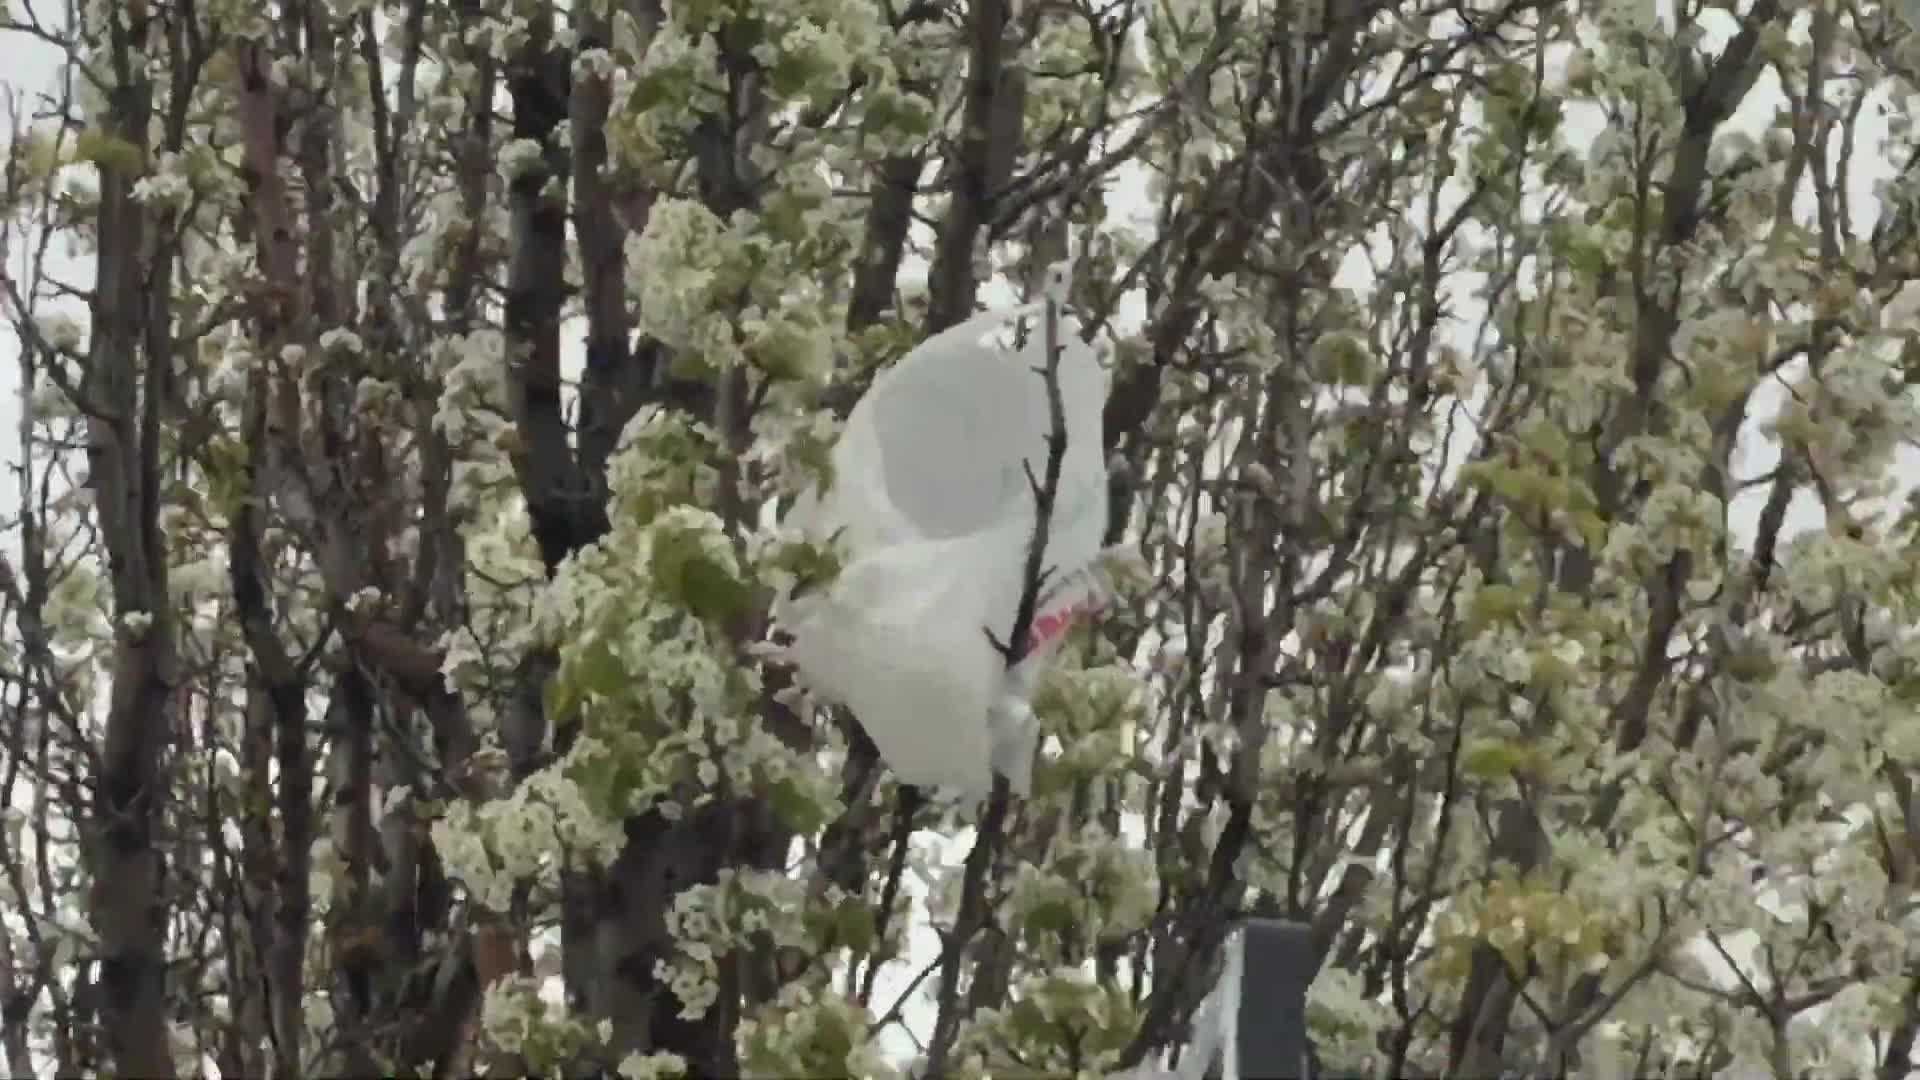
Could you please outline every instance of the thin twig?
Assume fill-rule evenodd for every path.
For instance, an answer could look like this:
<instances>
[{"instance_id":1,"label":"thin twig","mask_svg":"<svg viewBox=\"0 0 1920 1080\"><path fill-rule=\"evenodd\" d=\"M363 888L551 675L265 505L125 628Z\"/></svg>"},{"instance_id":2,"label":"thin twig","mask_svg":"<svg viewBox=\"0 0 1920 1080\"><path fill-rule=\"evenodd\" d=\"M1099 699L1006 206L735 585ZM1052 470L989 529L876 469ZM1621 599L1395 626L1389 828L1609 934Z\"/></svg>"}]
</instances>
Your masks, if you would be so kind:
<instances>
[{"instance_id":1,"label":"thin twig","mask_svg":"<svg viewBox=\"0 0 1920 1080\"><path fill-rule=\"evenodd\" d=\"M879 944L884 941L903 879L913 830L913 819L925 798L917 788L906 786L899 791L894 827L891 839L892 853L876 919L873 954L869 957L867 970L859 988L859 1001L864 1006L871 1002L878 974L882 964Z\"/></svg>"},{"instance_id":2,"label":"thin twig","mask_svg":"<svg viewBox=\"0 0 1920 1080\"><path fill-rule=\"evenodd\" d=\"M931 1080L943 1076L963 1018L959 986L960 963L969 943L986 925L990 915L986 899L987 877L1000 848L1011 803L1011 785L1004 775L994 774L992 792L965 864L960 910L940 961L941 978L936 1022L923 1076ZM1031 627L1047 575L1044 561L1068 436L1058 375L1060 352L1059 302L1049 295L1045 308L1045 364L1038 370L1046 385L1050 426L1047 459L1041 479L1036 482L1029 467L1027 474L1035 501L1036 519L1027 554L1022 594L1004 652L1010 669L1024 657L1030 644Z\"/></svg>"}]
</instances>

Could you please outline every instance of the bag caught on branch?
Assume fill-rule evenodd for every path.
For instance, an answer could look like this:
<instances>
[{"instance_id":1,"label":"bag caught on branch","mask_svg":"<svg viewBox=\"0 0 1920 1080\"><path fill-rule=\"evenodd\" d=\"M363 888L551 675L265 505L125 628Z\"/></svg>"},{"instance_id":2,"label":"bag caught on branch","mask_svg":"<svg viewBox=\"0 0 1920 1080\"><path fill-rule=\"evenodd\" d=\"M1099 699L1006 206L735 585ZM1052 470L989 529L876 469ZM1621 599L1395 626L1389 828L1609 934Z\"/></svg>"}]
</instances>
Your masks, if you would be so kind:
<instances>
[{"instance_id":1,"label":"bag caught on branch","mask_svg":"<svg viewBox=\"0 0 1920 1080\"><path fill-rule=\"evenodd\" d=\"M1094 565L1107 521L1107 480L1100 432L1107 380L1092 350L1060 319L1057 377L1067 437L1042 564L1044 582L1024 653L1011 668L1001 647L1013 639L1037 517L1034 485L1045 477L1051 424L1046 378L1045 301L981 315L926 340L878 378L855 406L832 453L833 481L827 491L797 503L787 521L817 539L837 535L845 562L833 583L785 603L779 617L792 636L789 655L815 694L848 705L901 782L979 797L990 791L994 771L1006 775L1017 793L1026 794L1037 731L1026 703L1038 670L1075 620L1103 603L1105 591ZM1027 331L1020 347L1002 344L1023 316Z\"/></svg>"}]
</instances>

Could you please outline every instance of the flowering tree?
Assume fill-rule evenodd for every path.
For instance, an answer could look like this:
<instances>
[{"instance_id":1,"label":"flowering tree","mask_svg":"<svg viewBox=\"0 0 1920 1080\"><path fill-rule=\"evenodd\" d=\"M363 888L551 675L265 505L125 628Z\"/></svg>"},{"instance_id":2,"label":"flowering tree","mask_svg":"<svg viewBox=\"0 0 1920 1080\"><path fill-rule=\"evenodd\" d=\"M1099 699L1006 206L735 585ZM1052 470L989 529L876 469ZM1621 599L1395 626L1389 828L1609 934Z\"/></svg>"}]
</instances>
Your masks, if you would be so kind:
<instances>
[{"instance_id":1,"label":"flowering tree","mask_svg":"<svg viewBox=\"0 0 1920 1080\"><path fill-rule=\"evenodd\" d=\"M1920 89L1920 33L1896 4L1605 0L902 0L170 0L14 0L7 39L57 60L56 86L16 96L0 194L17 408L0 572L0 1044L10 1075L384 1075L614 1071L627 1076L1109 1075L1178 1049L1236 916L1305 920L1323 961L1309 1018L1326 1065L1360 1074L1909 1076L1920 1021L1918 504L1904 500L1920 355L1902 288L1920 277L1920 161L1907 113ZM825 449L872 374L990 298L1032 295L1065 255L1084 332L1110 355L1111 540L1133 556L1115 603L1073 640L1034 700L1045 736L1031 795L957 807L896 783L850 715L809 695L778 657L770 601L837 559L775 524L791 497L830 480Z\"/></svg>"}]
</instances>

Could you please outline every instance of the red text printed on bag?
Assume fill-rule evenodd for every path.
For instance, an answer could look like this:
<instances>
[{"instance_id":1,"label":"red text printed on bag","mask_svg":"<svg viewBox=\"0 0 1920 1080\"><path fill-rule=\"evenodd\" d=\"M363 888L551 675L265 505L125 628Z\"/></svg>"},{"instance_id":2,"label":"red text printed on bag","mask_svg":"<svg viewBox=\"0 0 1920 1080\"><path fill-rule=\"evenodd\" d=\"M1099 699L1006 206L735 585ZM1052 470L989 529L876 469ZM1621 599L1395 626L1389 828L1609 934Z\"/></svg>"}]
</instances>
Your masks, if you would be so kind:
<instances>
[{"instance_id":1,"label":"red text printed on bag","mask_svg":"<svg viewBox=\"0 0 1920 1080\"><path fill-rule=\"evenodd\" d=\"M1103 591L1097 588L1089 588L1081 592L1066 604L1038 615L1034 618L1028 637L1028 650L1023 659L1036 656L1056 644L1077 621L1098 611L1105 605Z\"/></svg>"},{"instance_id":2,"label":"red text printed on bag","mask_svg":"<svg viewBox=\"0 0 1920 1080\"><path fill-rule=\"evenodd\" d=\"M1044 613L1036 618L1030 634L1030 648L1036 650L1043 648L1063 634L1078 618L1092 613L1098 606L1092 597L1086 597L1080 601L1052 612Z\"/></svg>"},{"instance_id":3,"label":"red text printed on bag","mask_svg":"<svg viewBox=\"0 0 1920 1080\"><path fill-rule=\"evenodd\" d=\"M1041 611L1035 615L1029 628L1027 648L1014 669L1018 672L1029 671L1057 646L1074 624L1104 608L1109 598L1109 587L1105 576L1092 565L1065 576L1044 592L1040 599Z\"/></svg>"}]
</instances>

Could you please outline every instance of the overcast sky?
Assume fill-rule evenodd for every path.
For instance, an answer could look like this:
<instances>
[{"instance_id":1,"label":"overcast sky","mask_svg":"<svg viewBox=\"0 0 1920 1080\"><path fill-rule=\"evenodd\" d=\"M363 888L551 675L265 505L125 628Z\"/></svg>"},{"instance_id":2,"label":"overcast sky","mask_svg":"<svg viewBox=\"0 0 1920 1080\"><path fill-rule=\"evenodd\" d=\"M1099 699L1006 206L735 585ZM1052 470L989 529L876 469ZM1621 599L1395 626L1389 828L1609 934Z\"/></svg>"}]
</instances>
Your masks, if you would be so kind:
<instances>
[{"instance_id":1,"label":"overcast sky","mask_svg":"<svg viewBox=\"0 0 1920 1080\"><path fill-rule=\"evenodd\" d=\"M20 455L19 423L20 419L18 343L9 323L0 333L0 520L11 520L17 510L17 471ZM0 68L0 88L7 94L32 94L58 86L60 51L23 34L0 31L0 53L7 60ZM60 259L54 271L70 281L85 275L90 279L90 268L74 259ZM5 270L11 275L19 274L25 263L17 254L9 253ZM10 552L18 541L11 529L0 530L0 541ZM4 153L4 143L0 143L0 153Z\"/></svg>"}]
</instances>

